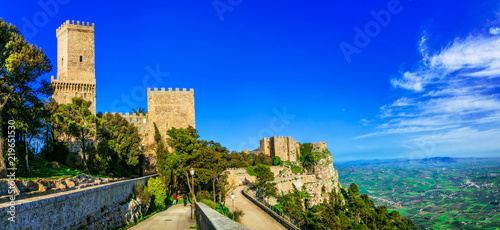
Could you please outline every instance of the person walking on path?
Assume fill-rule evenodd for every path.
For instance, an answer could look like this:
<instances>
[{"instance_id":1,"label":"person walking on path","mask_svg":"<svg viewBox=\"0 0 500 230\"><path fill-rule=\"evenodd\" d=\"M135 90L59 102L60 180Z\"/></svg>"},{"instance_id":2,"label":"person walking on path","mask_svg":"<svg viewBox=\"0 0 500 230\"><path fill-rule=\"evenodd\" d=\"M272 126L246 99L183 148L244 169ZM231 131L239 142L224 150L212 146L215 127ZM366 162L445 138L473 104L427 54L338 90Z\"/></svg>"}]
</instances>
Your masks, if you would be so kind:
<instances>
[{"instance_id":1,"label":"person walking on path","mask_svg":"<svg viewBox=\"0 0 500 230\"><path fill-rule=\"evenodd\" d=\"M175 205L177 202L177 197L176 193L174 193L173 198L173 204Z\"/></svg>"}]
</instances>

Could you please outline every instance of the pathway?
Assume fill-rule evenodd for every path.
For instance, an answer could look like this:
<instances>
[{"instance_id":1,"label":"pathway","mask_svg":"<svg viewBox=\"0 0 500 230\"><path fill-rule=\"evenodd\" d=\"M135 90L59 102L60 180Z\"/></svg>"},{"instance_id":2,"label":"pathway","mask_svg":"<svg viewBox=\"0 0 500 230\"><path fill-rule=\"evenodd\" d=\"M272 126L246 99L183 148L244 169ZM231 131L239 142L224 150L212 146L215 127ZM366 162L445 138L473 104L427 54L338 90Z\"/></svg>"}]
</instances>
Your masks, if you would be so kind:
<instances>
[{"instance_id":1,"label":"pathway","mask_svg":"<svg viewBox=\"0 0 500 230\"><path fill-rule=\"evenodd\" d=\"M243 217L241 217L240 222L243 226L253 230L270 229L276 229L285 230L286 228L253 203L245 197L243 195L241 192L242 190L248 188L245 186L241 186L236 188L234 192L235 196L234 201L234 207L237 208L242 209L245 213ZM226 197L226 205L232 212L232 201L230 197Z\"/></svg>"},{"instance_id":2,"label":"pathway","mask_svg":"<svg viewBox=\"0 0 500 230\"><path fill-rule=\"evenodd\" d=\"M195 220L191 220L190 217L191 208L189 203L186 207L184 204L171 205L168 209L167 209L148 218L130 229L133 230L144 230L167 229L180 229L178 230L194 229L196 224Z\"/></svg>"}]
</instances>

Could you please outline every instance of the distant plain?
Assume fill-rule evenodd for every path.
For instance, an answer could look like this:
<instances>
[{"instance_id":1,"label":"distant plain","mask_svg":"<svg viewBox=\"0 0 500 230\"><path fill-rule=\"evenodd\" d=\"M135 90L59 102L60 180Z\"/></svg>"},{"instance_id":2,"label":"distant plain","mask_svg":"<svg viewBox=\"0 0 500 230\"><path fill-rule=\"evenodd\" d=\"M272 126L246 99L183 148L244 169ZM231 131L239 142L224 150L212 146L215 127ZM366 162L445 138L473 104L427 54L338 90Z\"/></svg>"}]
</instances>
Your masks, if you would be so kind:
<instances>
[{"instance_id":1,"label":"distant plain","mask_svg":"<svg viewBox=\"0 0 500 230\"><path fill-rule=\"evenodd\" d=\"M353 181L357 184L361 194L367 194L375 201L376 205L385 205L391 210L397 210L402 216L411 218L420 229L500 229L500 158L456 158L439 157L414 160L402 159L361 161L338 163L334 165L339 173L339 180L344 187L348 187Z\"/></svg>"}]
</instances>

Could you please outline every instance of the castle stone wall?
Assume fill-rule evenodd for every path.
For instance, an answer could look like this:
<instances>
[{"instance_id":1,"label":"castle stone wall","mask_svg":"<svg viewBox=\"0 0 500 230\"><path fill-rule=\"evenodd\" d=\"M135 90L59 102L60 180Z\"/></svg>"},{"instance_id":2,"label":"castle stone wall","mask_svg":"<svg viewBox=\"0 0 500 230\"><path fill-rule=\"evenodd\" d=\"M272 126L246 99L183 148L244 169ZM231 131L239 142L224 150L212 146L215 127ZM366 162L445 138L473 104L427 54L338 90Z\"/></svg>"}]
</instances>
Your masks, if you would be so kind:
<instances>
[{"instance_id":1,"label":"castle stone wall","mask_svg":"<svg viewBox=\"0 0 500 230\"><path fill-rule=\"evenodd\" d=\"M150 133L147 138L150 144L154 144L154 123L155 123L164 141L167 136L166 132L173 127L178 128L187 128L191 125L195 129L195 118L194 95L194 89L186 90L184 87L181 92L178 87L173 91L171 87L166 91L164 87L159 90L154 87L154 90L148 89L147 93L148 103L148 129Z\"/></svg>"},{"instance_id":2,"label":"castle stone wall","mask_svg":"<svg viewBox=\"0 0 500 230\"><path fill-rule=\"evenodd\" d=\"M271 157L278 156L281 160L286 161L297 161L296 157L298 152L300 155L300 144L290 137L278 136L273 136L268 138L264 137L260 142L260 146L259 150L263 152L267 155Z\"/></svg>"},{"instance_id":3,"label":"castle stone wall","mask_svg":"<svg viewBox=\"0 0 500 230\"><path fill-rule=\"evenodd\" d=\"M10 217L8 212L9 207L9 203L4 203L0 204L0 229L79 229L79 227L84 227L84 229L115 229L124 225L128 222L125 215L128 210L122 205L132 193L132 188L134 184L140 181L146 184L150 176L140 178L96 186L82 189L16 201L15 208L16 211L14 224L6 218Z\"/></svg>"},{"instance_id":4,"label":"castle stone wall","mask_svg":"<svg viewBox=\"0 0 500 230\"><path fill-rule=\"evenodd\" d=\"M66 104L71 103L74 97L79 97L92 102L90 110L94 114L96 114L96 89L95 66L95 25L88 23L77 21L71 21L67 20L56 30L57 44L57 77L52 76L51 83L54 88L54 92L52 97L58 104ZM141 146L147 158L155 157L154 150L154 122L157 126L164 141L167 138L166 131L173 127L180 128L195 127L194 90L178 89L172 90L170 87L168 90L155 88L154 90L147 89L148 101L148 113L139 115L126 113L120 115L137 128L141 137ZM77 152L81 151L79 145L75 144L75 140L69 140L68 145L73 152ZM155 159L150 159L145 171L153 172L155 166ZM102 112L97 115L102 117Z\"/></svg>"},{"instance_id":5,"label":"castle stone wall","mask_svg":"<svg viewBox=\"0 0 500 230\"><path fill-rule=\"evenodd\" d=\"M54 92L53 96L54 100L60 104L64 104L71 103L72 98L77 97L81 97L88 101L93 102L90 109L94 115L96 112L96 94L95 65L95 44L94 35L95 27L89 23L71 21L68 20L56 30L56 35L58 40L57 49L57 76L55 79L52 75L51 82L54 87Z\"/></svg>"},{"instance_id":6,"label":"castle stone wall","mask_svg":"<svg viewBox=\"0 0 500 230\"><path fill-rule=\"evenodd\" d=\"M322 152L324 148L325 150L327 147L327 146L326 142L319 142L315 143L311 143L311 144L313 147L312 152Z\"/></svg>"}]
</instances>

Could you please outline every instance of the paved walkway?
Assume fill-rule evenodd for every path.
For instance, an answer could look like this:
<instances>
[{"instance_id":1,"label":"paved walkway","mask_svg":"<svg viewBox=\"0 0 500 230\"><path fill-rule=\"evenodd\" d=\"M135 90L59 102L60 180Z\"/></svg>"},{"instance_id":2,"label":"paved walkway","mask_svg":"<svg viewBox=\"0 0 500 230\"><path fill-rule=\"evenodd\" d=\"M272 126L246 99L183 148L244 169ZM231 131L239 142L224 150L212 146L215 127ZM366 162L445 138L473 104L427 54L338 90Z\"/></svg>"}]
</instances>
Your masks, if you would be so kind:
<instances>
[{"instance_id":1,"label":"paved walkway","mask_svg":"<svg viewBox=\"0 0 500 230\"><path fill-rule=\"evenodd\" d=\"M282 225L257 206L245 197L242 195L241 191L247 187L245 186L241 186L236 188L234 192L235 196L234 201L234 207L243 210L245 214L241 219L240 223L246 227L253 230L272 229L278 229L287 230ZM226 205L232 212L232 201L230 197L226 197Z\"/></svg>"},{"instance_id":2,"label":"paved walkway","mask_svg":"<svg viewBox=\"0 0 500 230\"><path fill-rule=\"evenodd\" d=\"M189 203L186 207L183 203L171 206L162 212L156 214L141 222L135 226L129 229L136 230L173 229L185 230L193 227L193 230L196 224L195 220L191 220L190 217L191 208Z\"/></svg>"}]
</instances>

